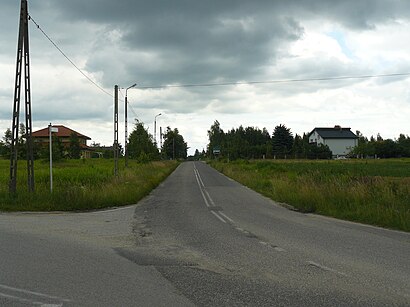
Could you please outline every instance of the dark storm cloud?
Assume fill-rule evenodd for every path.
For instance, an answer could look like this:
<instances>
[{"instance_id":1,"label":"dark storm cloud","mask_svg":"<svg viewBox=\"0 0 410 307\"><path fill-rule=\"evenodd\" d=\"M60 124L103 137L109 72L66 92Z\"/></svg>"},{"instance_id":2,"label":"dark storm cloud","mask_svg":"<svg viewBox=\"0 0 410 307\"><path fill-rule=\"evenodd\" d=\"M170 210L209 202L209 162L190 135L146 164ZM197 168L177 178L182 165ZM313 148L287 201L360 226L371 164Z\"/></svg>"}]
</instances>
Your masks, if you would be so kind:
<instances>
[{"instance_id":1,"label":"dark storm cloud","mask_svg":"<svg viewBox=\"0 0 410 307\"><path fill-rule=\"evenodd\" d=\"M84 21L106 26L106 31L117 30L121 36L114 46L102 38L95 37L96 47L92 55L88 55L87 68L90 72L104 70L103 84L107 86L119 80L138 79L144 85L211 82L216 80L223 81L251 80L263 77L266 66L275 64L278 54L278 49L299 39L303 34L303 21L311 19L326 19L357 30L372 29L376 24L400 18L407 18L410 5L405 1L389 1L388 6L384 0L344 1L315 0L287 1L236 1L232 0L206 1L152 1L72 0L62 1L42 2L43 8L54 9L64 23L72 23ZM116 48L124 50L126 57L114 58L112 53ZM146 61L140 57L141 52L154 55L151 61Z\"/></svg>"},{"instance_id":2,"label":"dark storm cloud","mask_svg":"<svg viewBox=\"0 0 410 307\"><path fill-rule=\"evenodd\" d=\"M275 75L269 75L267 69L275 65L280 57L286 57L289 45L303 37L305 22L313 20L328 21L358 31L372 29L382 23L408 18L410 1L360 0L333 1L329 0L289 0L285 1L263 0L250 1L238 0L199 1L167 0L160 1L112 0L35 0L29 1L30 13L56 42L77 62L77 58L81 59L86 73L100 76L98 80L105 88L112 88L113 84L125 86L136 82L141 86L172 84L226 82L334 76L368 73L367 67L350 66L340 61L328 59L313 59L276 69ZM192 101L174 96L169 111L188 112L206 106L211 100L223 97L227 102L230 98L224 95L225 87L203 89L197 96L196 89L185 89L192 95ZM13 43L8 45L6 54L11 54L14 62L17 30L18 1L0 1L4 2L1 10L2 24L7 25L7 41ZM66 62L31 23L33 63L44 61ZM314 92L319 86L328 88L342 86L357 82L352 80L314 85L304 83L276 86L275 90L284 95L291 95L298 92ZM156 107L165 108L164 101L157 100ZM7 47L1 44L0 51Z\"/></svg>"},{"instance_id":3,"label":"dark storm cloud","mask_svg":"<svg viewBox=\"0 0 410 307\"><path fill-rule=\"evenodd\" d=\"M301 27L291 17L272 18L271 14L253 12L245 15L223 12L214 12L208 15L192 14L188 12L164 12L160 10L153 15L134 19L122 28L123 36L119 46L123 48L155 55L155 61L147 63L142 61L137 55L121 60L126 61L129 72L133 71L140 75L146 85L178 83L196 83L213 81L217 79L232 80L245 79L253 75L259 75L263 70L265 65L276 58L276 52L273 46L298 39L302 33ZM107 60L106 47L98 50L96 56L89 59L88 67L97 67Z\"/></svg>"},{"instance_id":4,"label":"dark storm cloud","mask_svg":"<svg viewBox=\"0 0 410 307\"><path fill-rule=\"evenodd\" d=\"M156 55L154 63L141 61L136 55L120 59L125 63L122 75L139 75L146 85L177 83L207 82L218 79L229 80L245 79L249 76L260 74L267 63L275 60L276 56L275 46L298 39L303 33L302 29L292 17L285 15L281 16L260 4L236 1L193 2L189 1L70 1L52 3L57 8L65 12L63 17L66 21L85 20L107 25L107 30L118 29L123 36L116 47ZM112 55L109 51L112 47L105 44L96 50L94 55L89 57L86 67L93 70L103 66ZM109 75L105 74L104 84L113 83Z\"/></svg>"},{"instance_id":5,"label":"dark storm cloud","mask_svg":"<svg viewBox=\"0 0 410 307\"><path fill-rule=\"evenodd\" d=\"M66 18L75 20L84 19L104 23L110 22L119 23L138 22L142 21L148 23L154 19L163 18L170 21L177 21L192 15L198 21L222 14L231 16L265 12L270 12L274 18L281 15L290 15L297 16L302 19L312 14L317 17L330 18L348 26L360 28L368 27L380 22L397 18L408 17L410 6L407 0L346 0L342 1L320 0L259 0L255 1L237 0L192 1L176 0L172 1L164 0L160 1L110 0L91 0L85 1L79 0L61 1L52 1L52 5L59 9L63 9Z\"/></svg>"}]
</instances>

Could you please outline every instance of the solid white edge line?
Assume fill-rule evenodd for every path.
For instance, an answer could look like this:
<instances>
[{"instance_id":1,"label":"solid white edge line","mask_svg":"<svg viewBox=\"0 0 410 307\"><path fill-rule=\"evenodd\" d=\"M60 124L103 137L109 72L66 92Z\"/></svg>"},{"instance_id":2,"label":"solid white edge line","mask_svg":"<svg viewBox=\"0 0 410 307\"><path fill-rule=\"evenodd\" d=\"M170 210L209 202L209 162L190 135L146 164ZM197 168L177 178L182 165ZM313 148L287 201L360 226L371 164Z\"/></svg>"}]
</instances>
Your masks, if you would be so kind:
<instances>
[{"instance_id":1,"label":"solid white edge line","mask_svg":"<svg viewBox=\"0 0 410 307\"><path fill-rule=\"evenodd\" d=\"M134 209L132 208L136 206L135 204L132 205L121 207L114 208L105 210L101 210L92 212L92 211L90 212L86 212L89 213L107 213L112 212L125 210L130 209Z\"/></svg>"},{"instance_id":2,"label":"solid white edge line","mask_svg":"<svg viewBox=\"0 0 410 307\"><path fill-rule=\"evenodd\" d=\"M36 292L28 290L16 288L2 284L0 284L0 288L2 288L6 290L10 290L15 292L19 292L27 294L36 295L34 296L42 297L50 299L58 300L68 302L71 300L58 297Z\"/></svg>"},{"instance_id":3,"label":"solid white edge line","mask_svg":"<svg viewBox=\"0 0 410 307\"><path fill-rule=\"evenodd\" d=\"M14 300L14 301L18 301L22 303L28 303L32 305L37 305L41 306L45 305L45 303L32 300L23 298L17 296L11 295L4 293L0 292L0 297L1 297Z\"/></svg>"},{"instance_id":4,"label":"solid white edge line","mask_svg":"<svg viewBox=\"0 0 410 307\"><path fill-rule=\"evenodd\" d=\"M320 264L313 261L307 261L308 264L313 266L317 267L326 271L332 272L340 275L347 276L347 274L338 271L328 267Z\"/></svg>"},{"instance_id":5,"label":"solid white edge line","mask_svg":"<svg viewBox=\"0 0 410 307\"><path fill-rule=\"evenodd\" d=\"M328 271L335 271L330 268L323 265L317 263L313 261L307 261L308 264L322 269Z\"/></svg>"}]
</instances>

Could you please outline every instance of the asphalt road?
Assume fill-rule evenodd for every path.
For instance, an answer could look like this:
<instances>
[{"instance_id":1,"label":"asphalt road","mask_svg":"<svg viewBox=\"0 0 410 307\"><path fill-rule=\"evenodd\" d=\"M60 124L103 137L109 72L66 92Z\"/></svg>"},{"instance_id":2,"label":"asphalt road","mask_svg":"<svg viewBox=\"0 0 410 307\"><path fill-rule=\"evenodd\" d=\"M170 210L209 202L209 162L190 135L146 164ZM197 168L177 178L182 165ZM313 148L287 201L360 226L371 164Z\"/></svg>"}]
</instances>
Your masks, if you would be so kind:
<instances>
[{"instance_id":1,"label":"asphalt road","mask_svg":"<svg viewBox=\"0 0 410 307\"><path fill-rule=\"evenodd\" d=\"M46 307L63 306L190 306L190 301L181 295L154 267L138 266L114 252L116 248L133 248L135 244L135 237L132 232L133 220L135 206L112 210L88 213L68 213L36 214L30 213L0 214L0 306L42 306Z\"/></svg>"},{"instance_id":2,"label":"asphalt road","mask_svg":"<svg viewBox=\"0 0 410 307\"><path fill-rule=\"evenodd\" d=\"M298 213L284 208L227 178L201 162L188 162L182 164L166 181L136 206L100 212L73 214L0 214L0 305L21 306L50 305L61 306L325 306L410 306L410 234L336 220L315 215Z\"/></svg>"}]
</instances>

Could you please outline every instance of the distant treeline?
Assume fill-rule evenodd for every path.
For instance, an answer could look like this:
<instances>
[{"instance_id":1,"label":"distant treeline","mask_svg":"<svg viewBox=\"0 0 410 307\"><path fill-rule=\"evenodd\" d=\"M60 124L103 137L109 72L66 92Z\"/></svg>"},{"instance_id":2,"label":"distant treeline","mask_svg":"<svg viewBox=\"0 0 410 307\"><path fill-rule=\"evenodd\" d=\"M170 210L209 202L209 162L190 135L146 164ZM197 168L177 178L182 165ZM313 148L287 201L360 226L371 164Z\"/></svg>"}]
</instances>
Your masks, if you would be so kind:
<instances>
[{"instance_id":1,"label":"distant treeline","mask_svg":"<svg viewBox=\"0 0 410 307\"><path fill-rule=\"evenodd\" d=\"M234 160L237 159L270 159L274 158L313 159L331 159L332 153L327 145L318 145L309 143L308 133L293 136L291 129L282 124L275 127L272 136L266 128L261 129L253 127L245 127L233 128L226 132L222 130L218 121L215 121L208 131L208 135L209 141L207 149L207 157L217 157ZM375 138L372 136L369 140L365 137L357 130L358 142L358 146L354 148L350 155L352 157L378 157L382 158L403 157L410 157L410 137L401 134L397 140L384 139L379 135Z\"/></svg>"},{"instance_id":2,"label":"distant treeline","mask_svg":"<svg viewBox=\"0 0 410 307\"><path fill-rule=\"evenodd\" d=\"M208 156L213 157L217 156L233 160L238 159L260 159L265 158L269 159L276 158L287 158L328 159L332 157L332 153L327 145L323 145L309 144L308 135L306 132L301 136L297 134L294 137L291 130L284 125L280 125L276 126L271 136L266 128L261 129L253 127L245 127L233 128L227 132L222 131L219 121L215 121L208 131L209 141L207 151Z\"/></svg>"},{"instance_id":3,"label":"distant treeline","mask_svg":"<svg viewBox=\"0 0 410 307\"><path fill-rule=\"evenodd\" d=\"M371 136L369 140L368 138L363 136L360 131L356 131L356 135L359 137L358 142L358 146L353 149L352 155L360 157L368 157L391 158L410 157L410 137L401 133L396 140L388 139L383 139L379 134L375 137Z\"/></svg>"}]
</instances>

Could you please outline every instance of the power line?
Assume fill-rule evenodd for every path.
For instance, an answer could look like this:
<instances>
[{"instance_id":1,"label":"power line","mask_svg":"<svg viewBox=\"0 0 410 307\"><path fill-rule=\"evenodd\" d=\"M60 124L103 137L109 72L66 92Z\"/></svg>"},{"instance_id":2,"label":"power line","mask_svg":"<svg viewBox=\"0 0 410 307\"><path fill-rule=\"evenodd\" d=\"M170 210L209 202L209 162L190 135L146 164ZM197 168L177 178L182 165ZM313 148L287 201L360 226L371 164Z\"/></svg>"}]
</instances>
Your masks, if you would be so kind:
<instances>
[{"instance_id":1,"label":"power line","mask_svg":"<svg viewBox=\"0 0 410 307\"><path fill-rule=\"evenodd\" d=\"M135 111L130 103L128 103L128 105L130 108L132 112L135 116L136 117L138 117L137 113Z\"/></svg>"},{"instance_id":2,"label":"power line","mask_svg":"<svg viewBox=\"0 0 410 307\"><path fill-rule=\"evenodd\" d=\"M30 19L42 33L53 45L72 65L73 66L87 79L95 86L103 92L113 98L115 97L110 93L108 92L94 81L79 68L58 46L43 30L37 22L28 14L29 21Z\"/></svg>"},{"instance_id":3,"label":"power line","mask_svg":"<svg viewBox=\"0 0 410 307\"><path fill-rule=\"evenodd\" d=\"M125 98L123 92L122 94L121 88L119 88L119 92L123 98Z\"/></svg>"},{"instance_id":4,"label":"power line","mask_svg":"<svg viewBox=\"0 0 410 307\"><path fill-rule=\"evenodd\" d=\"M126 102L124 101L125 97L123 93L122 94L121 88L119 88L119 92L124 99L119 99L119 102Z\"/></svg>"},{"instance_id":5,"label":"power line","mask_svg":"<svg viewBox=\"0 0 410 307\"><path fill-rule=\"evenodd\" d=\"M136 117L137 115L135 111L129 101L128 100L128 105L130 108L132 112ZM125 97L121 90L123 88L119 88L119 91L123 98L125 99ZM122 102L125 102L123 99Z\"/></svg>"},{"instance_id":6,"label":"power line","mask_svg":"<svg viewBox=\"0 0 410 307\"><path fill-rule=\"evenodd\" d=\"M365 79L387 77L410 76L410 72L406 73L402 73L380 74L370 75L348 76L322 77L311 78L295 79L272 80L260 81L254 81L232 82L211 83L197 84L192 84L170 85L147 86L137 87L143 89L152 89L175 88L203 87L225 86L238 85L266 84L283 83L305 82L314 81L330 81L337 80L360 79Z\"/></svg>"}]
</instances>

